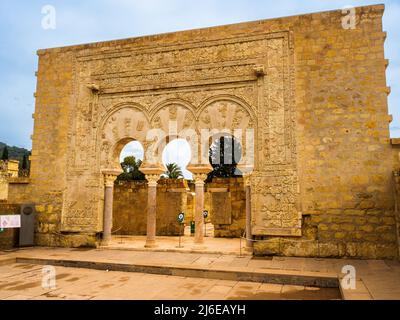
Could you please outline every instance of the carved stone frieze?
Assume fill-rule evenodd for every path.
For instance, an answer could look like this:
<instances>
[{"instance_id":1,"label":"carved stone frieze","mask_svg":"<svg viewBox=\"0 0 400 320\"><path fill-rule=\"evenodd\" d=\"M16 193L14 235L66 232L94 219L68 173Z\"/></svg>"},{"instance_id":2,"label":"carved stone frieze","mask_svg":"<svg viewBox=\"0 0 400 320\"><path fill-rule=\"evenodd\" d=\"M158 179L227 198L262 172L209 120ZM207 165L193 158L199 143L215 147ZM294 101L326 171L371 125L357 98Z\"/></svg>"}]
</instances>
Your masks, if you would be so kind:
<instances>
[{"instance_id":1,"label":"carved stone frieze","mask_svg":"<svg viewBox=\"0 0 400 320\"><path fill-rule=\"evenodd\" d=\"M256 36L227 39L212 43L179 45L174 48L155 48L123 50L110 50L106 53L91 55L81 54L75 61L75 82L76 100L75 109L71 114L69 151L75 155L68 165L68 186L64 196L63 226L65 230L85 230L98 227L101 214L102 178L101 169L119 169L119 153L125 144L133 140L141 141L146 153L153 146L147 135L150 129L158 129L166 133L157 143L178 137L180 132L188 129L198 133L203 129L214 130L212 134L228 130L241 130L240 140L244 148L254 154L255 166L258 173L250 178L252 190L253 208L253 234L276 234L280 230L284 233L296 234L298 227L296 145L294 132L292 39L287 31L270 34L261 34ZM88 178L78 173L87 170L93 178L90 188L85 187ZM206 179L206 173L194 173L198 184ZM254 129L254 139L247 142L245 132ZM76 185L86 190L80 196L74 190Z\"/></svg>"}]
</instances>

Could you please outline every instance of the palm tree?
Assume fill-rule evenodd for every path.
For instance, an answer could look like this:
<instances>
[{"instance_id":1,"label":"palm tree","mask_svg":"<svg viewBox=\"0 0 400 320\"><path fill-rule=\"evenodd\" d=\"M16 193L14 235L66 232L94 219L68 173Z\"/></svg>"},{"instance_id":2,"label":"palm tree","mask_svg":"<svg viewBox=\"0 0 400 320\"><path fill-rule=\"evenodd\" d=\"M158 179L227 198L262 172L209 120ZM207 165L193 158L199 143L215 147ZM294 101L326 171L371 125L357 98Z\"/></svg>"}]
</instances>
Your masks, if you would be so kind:
<instances>
[{"instance_id":1,"label":"palm tree","mask_svg":"<svg viewBox=\"0 0 400 320\"><path fill-rule=\"evenodd\" d=\"M183 174L181 168L175 163L171 163L166 165L167 170L164 175L164 176L169 179L178 179L183 178Z\"/></svg>"}]
</instances>

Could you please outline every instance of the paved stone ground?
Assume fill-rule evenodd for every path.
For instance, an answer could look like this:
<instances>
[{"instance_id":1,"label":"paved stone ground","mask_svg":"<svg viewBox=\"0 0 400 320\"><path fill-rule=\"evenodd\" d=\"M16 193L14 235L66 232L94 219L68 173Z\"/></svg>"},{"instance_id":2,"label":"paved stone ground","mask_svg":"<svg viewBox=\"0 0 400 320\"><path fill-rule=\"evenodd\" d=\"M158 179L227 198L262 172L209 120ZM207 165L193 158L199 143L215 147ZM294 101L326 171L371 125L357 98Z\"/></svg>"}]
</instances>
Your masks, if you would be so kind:
<instances>
[{"instance_id":1,"label":"paved stone ground","mask_svg":"<svg viewBox=\"0 0 400 320\"><path fill-rule=\"evenodd\" d=\"M57 280L55 289L42 289L42 266L23 264L13 264L0 267L0 300L61 300L65 299L92 300L103 300L107 299L130 300L144 299L149 300L157 299L164 300L179 300L183 299L208 300L260 299L265 300L288 299L302 299L306 300L323 299L340 299L340 294L337 289L315 288L248 282L241 282L222 280L215 280L157 275L139 273L111 272L74 268L56 267Z\"/></svg>"},{"instance_id":2,"label":"paved stone ground","mask_svg":"<svg viewBox=\"0 0 400 320\"><path fill-rule=\"evenodd\" d=\"M250 253L245 251L245 240L241 240L238 238L214 238L211 236L205 238L206 246L202 249L202 253L218 254L245 255L250 255ZM179 248L179 237L157 237L157 248L148 249L148 251L159 252L183 252L185 253L196 252L196 248L194 244L194 238L190 234L190 228L188 233L186 230L185 236L181 236L181 248ZM108 248L117 249L137 251L142 251L146 242L146 236L113 236ZM213 233L209 229L208 234Z\"/></svg>"},{"instance_id":3,"label":"paved stone ground","mask_svg":"<svg viewBox=\"0 0 400 320\"><path fill-rule=\"evenodd\" d=\"M95 261L119 263L166 265L174 265L194 267L205 267L209 269L218 268L235 268L239 270L250 271L262 269L271 269L287 271L330 273L340 275L344 265L351 265L355 267L357 272L357 279L361 280L358 287L362 287L362 290L348 291L345 298L352 299L393 299L400 300L400 261L326 259L298 258L282 258L276 257L269 259L255 259L250 256L240 257L233 255L190 253L158 252L148 251L112 250L96 250L53 248L32 248L19 250L13 253L0 254L0 262L13 257L26 257L56 259L67 259L87 261ZM0 282L4 280L4 275L0 272ZM196 279L197 283L208 280Z\"/></svg>"}]
</instances>

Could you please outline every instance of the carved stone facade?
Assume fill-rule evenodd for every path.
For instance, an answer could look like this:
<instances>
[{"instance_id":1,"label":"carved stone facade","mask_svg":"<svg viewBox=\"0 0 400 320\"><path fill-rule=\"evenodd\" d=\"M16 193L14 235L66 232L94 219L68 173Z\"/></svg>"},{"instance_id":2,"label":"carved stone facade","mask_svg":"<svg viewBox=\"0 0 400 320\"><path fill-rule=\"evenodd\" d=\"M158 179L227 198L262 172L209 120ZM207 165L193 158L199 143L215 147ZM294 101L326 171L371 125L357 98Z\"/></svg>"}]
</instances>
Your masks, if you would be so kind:
<instances>
[{"instance_id":1,"label":"carved stone facade","mask_svg":"<svg viewBox=\"0 0 400 320\"><path fill-rule=\"evenodd\" d=\"M394 201L391 191L391 174L393 167L389 138L385 74L384 39L381 22L384 6L357 7L357 26L354 31L342 28L342 10L153 36L61 48L40 50L31 173L31 184L26 187L26 200L47 208L51 206L52 225L57 232L38 232L37 239L40 244L85 244L86 239L92 242L96 234L103 231L104 187L102 171L119 169L118 156L124 145L133 140L140 141L146 150L145 162L160 163L162 144L174 138L191 139L205 129L213 130L212 136L230 129L247 152L242 158L248 160L254 152L254 170L250 178L252 233L259 241L255 246L255 252L307 256L318 256L322 249L332 256L393 257L397 255L397 244L390 235L385 239L372 237L378 232L379 223L370 227L369 217L387 218L387 234L393 233L395 228L389 221L393 217ZM341 221L332 229L307 239L304 224L309 216L320 221L334 217ZM360 231L361 238L342 237L342 228L354 223L359 215L366 220L356 228L374 229L372 234ZM196 165L208 160L207 149L190 142L192 149L192 164ZM168 133L150 144L148 135L155 128ZM238 130L254 133L254 141L249 140ZM66 239L72 241L58 241L59 234ZM291 250L280 244L287 241ZM150 151L157 156L149 158Z\"/></svg>"}]
</instances>

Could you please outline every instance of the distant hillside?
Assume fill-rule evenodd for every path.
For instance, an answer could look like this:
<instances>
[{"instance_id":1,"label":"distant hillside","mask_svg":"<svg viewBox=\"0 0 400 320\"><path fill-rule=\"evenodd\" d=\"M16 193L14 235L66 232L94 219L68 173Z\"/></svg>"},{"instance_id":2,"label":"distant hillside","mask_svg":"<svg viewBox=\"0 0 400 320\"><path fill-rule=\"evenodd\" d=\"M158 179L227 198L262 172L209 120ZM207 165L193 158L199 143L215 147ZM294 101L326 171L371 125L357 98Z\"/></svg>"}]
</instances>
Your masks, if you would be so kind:
<instances>
[{"instance_id":1,"label":"distant hillside","mask_svg":"<svg viewBox=\"0 0 400 320\"><path fill-rule=\"evenodd\" d=\"M3 150L6 145L8 149L9 159L13 160L17 160L22 161L23 156L26 154L30 154L30 151L24 148L21 148L13 146L9 146L2 142L0 142L0 158L3 153Z\"/></svg>"}]
</instances>

